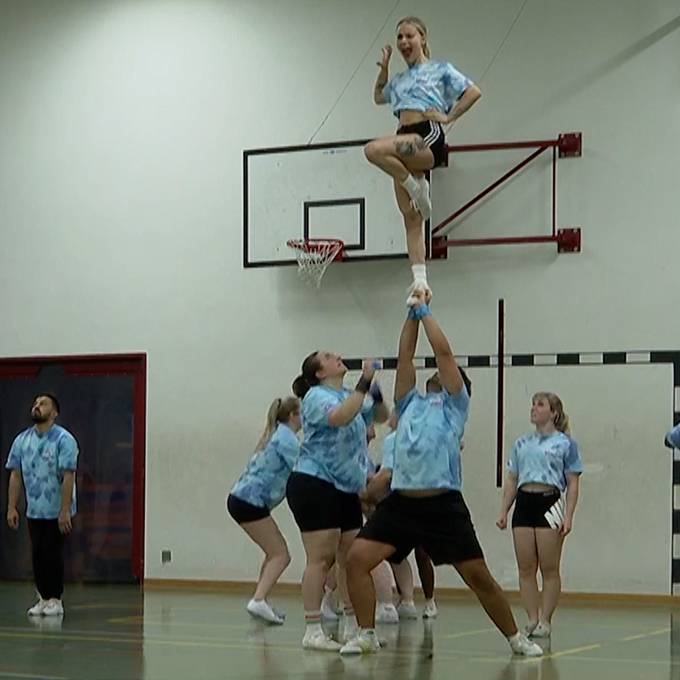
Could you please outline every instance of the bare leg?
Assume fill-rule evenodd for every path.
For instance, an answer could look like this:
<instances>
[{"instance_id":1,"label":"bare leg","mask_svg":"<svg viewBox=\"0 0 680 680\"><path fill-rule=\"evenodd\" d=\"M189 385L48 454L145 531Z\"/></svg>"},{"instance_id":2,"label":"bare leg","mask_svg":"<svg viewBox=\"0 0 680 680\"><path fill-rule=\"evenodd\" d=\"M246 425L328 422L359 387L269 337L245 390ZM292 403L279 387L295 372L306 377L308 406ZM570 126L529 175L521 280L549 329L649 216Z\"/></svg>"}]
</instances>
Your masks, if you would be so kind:
<instances>
[{"instance_id":1,"label":"bare leg","mask_svg":"<svg viewBox=\"0 0 680 680\"><path fill-rule=\"evenodd\" d=\"M425 265L425 259L426 253L424 237L424 226L423 219L413 206L407 191L403 188L399 182L395 181L394 185L395 195L399 209L402 214L406 233L407 249L410 261L412 265Z\"/></svg>"},{"instance_id":2,"label":"bare leg","mask_svg":"<svg viewBox=\"0 0 680 680\"><path fill-rule=\"evenodd\" d=\"M397 564L391 564L392 568L400 595L403 600L409 601L413 601L414 597L414 583L412 570L408 559L404 559L403 561Z\"/></svg>"},{"instance_id":3,"label":"bare leg","mask_svg":"<svg viewBox=\"0 0 680 680\"><path fill-rule=\"evenodd\" d=\"M540 596L536 579L538 563L538 557L535 530L530 527L518 527L513 529L513 535L515 551L518 564L520 595L529 620L529 627L535 626L539 618L539 612Z\"/></svg>"},{"instance_id":4,"label":"bare leg","mask_svg":"<svg viewBox=\"0 0 680 680\"><path fill-rule=\"evenodd\" d=\"M393 604L392 573L388 563L383 561L371 572L371 574L378 603L387 604Z\"/></svg>"},{"instance_id":5,"label":"bare leg","mask_svg":"<svg viewBox=\"0 0 680 680\"><path fill-rule=\"evenodd\" d=\"M333 564L340 539L340 529L333 529L301 533L307 559L307 563L302 578L302 591L304 608L306 612L319 612L323 593L323 587L328 571Z\"/></svg>"},{"instance_id":6,"label":"bare leg","mask_svg":"<svg viewBox=\"0 0 680 680\"><path fill-rule=\"evenodd\" d=\"M459 574L474 593L497 628L508 638L514 635L519 631L504 593L490 573L484 559L477 559L458 563L454 565Z\"/></svg>"},{"instance_id":7,"label":"bare leg","mask_svg":"<svg viewBox=\"0 0 680 680\"><path fill-rule=\"evenodd\" d=\"M421 136L413 134L383 137L369 142L364 149L367 160L381 169L399 182L405 181L409 174L420 173L432 169L434 165L434 158L432 152L425 144Z\"/></svg>"},{"instance_id":8,"label":"bare leg","mask_svg":"<svg viewBox=\"0 0 680 680\"><path fill-rule=\"evenodd\" d=\"M258 582L253 599L258 600L265 600L268 596L271 589L291 561L285 540L275 522L270 516L261 520L245 523L240 525L249 536L265 553L265 558L262 565Z\"/></svg>"},{"instance_id":9,"label":"bare leg","mask_svg":"<svg viewBox=\"0 0 680 680\"><path fill-rule=\"evenodd\" d=\"M347 561L347 585L359 626L363 629L370 629L375 628L375 592L371 572L378 564L392 555L395 549L390 545L360 538L357 538L350 549Z\"/></svg>"},{"instance_id":10,"label":"bare leg","mask_svg":"<svg viewBox=\"0 0 680 680\"><path fill-rule=\"evenodd\" d=\"M550 623L554 612L557 606L561 592L560 562L563 543L563 538L556 529L538 528L535 530L538 553L538 561L542 577L542 608L540 619L546 623Z\"/></svg>"},{"instance_id":11,"label":"bare leg","mask_svg":"<svg viewBox=\"0 0 680 680\"><path fill-rule=\"evenodd\" d=\"M424 594L425 600L431 600L434 596L435 577L434 566L429 556L421 546L415 548L415 557L419 575Z\"/></svg>"},{"instance_id":12,"label":"bare leg","mask_svg":"<svg viewBox=\"0 0 680 680\"><path fill-rule=\"evenodd\" d=\"M345 607L345 611L352 609L352 604L347 591L347 554L359 531L357 528L350 531L346 531L340 535L340 542L338 545L338 550L335 557L337 568L338 589L340 592L340 596Z\"/></svg>"}]
</instances>

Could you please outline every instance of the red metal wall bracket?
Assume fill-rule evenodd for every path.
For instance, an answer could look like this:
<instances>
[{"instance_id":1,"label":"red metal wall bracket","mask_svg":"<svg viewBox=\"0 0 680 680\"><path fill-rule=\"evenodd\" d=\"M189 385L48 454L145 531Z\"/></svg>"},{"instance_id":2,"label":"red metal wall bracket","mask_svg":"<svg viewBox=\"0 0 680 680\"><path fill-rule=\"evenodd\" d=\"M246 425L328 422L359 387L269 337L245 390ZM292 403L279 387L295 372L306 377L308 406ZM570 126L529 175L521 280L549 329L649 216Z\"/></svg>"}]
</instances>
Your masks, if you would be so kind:
<instances>
[{"instance_id":1,"label":"red metal wall bracket","mask_svg":"<svg viewBox=\"0 0 680 680\"><path fill-rule=\"evenodd\" d=\"M535 150L449 216L432 228L430 259L446 259L448 255L448 247L467 246L524 244L535 243L557 243L559 253L576 253L581 251L581 228L557 229L557 159L567 157L580 157L582 153L582 132L562 133L557 139L447 146L447 153L492 151L518 149L533 149ZM452 223L548 149L552 149L552 170L551 211L552 215L551 234L514 237L498 237L471 239L448 239L447 235L453 227Z\"/></svg>"}]
</instances>

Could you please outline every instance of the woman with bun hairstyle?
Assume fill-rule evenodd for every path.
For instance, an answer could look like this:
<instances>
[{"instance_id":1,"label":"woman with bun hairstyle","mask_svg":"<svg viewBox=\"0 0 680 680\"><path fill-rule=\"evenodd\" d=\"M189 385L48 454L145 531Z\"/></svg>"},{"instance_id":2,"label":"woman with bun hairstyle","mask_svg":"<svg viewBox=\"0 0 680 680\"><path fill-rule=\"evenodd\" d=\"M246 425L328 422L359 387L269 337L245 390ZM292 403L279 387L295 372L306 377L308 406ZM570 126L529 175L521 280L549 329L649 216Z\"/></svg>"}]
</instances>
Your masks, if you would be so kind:
<instances>
[{"instance_id":1,"label":"woman with bun hairstyle","mask_svg":"<svg viewBox=\"0 0 680 680\"><path fill-rule=\"evenodd\" d=\"M303 360L301 373L293 382L293 391L302 401L303 440L299 457L287 485L287 500L301 533L306 556L306 563L302 584L306 628L302 643L303 648L325 651L339 651L341 645L322 631L320 610L326 575L337 559L339 588L345 604L345 631L350 637L356 629L356 621L347 595L344 570L347 551L362 525L362 509L358 493L365 488L367 476L367 426L374 422L384 422L388 416L379 388L372 386L375 370L375 362L365 361L361 376L353 390L345 387L343 381L347 368L339 355L328 351L314 351Z\"/></svg>"}]
</instances>

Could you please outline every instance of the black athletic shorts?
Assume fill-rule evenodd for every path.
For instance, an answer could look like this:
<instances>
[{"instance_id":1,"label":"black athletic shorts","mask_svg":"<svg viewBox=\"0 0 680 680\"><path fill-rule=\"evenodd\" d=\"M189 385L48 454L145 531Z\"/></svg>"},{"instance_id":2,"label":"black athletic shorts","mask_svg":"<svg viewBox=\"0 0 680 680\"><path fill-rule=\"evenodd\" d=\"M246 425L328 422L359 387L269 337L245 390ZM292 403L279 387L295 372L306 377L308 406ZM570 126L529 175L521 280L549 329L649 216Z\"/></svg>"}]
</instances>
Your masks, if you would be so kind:
<instances>
[{"instance_id":1,"label":"black athletic shorts","mask_svg":"<svg viewBox=\"0 0 680 680\"><path fill-rule=\"evenodd\" d=\"M469 511L460 491L449 491L436 496L420 498L407 497L394 491L376 507L375 513L359 533L358 537L395 546L395 552L388 560L393 563L401 563L415 547L421 546L430 557L435 565L454 564L470 560L483 558L483 551L477 539Z\"/></svg>"},{"instance_id":2,"label":"black athletic shorts","mask_svg":"<svg viewBox=\"0 0 680 680\"><path fill-rule=\"evenodd\" d=\"M363 521L361 505L358 494L342 492L329 482L305 473L293 472L290 476L287 484L286 495L288 503L297 524L301 532L307 532L339 528L343 532L361 528Z\"/></svg>"},{"instance_id":3,"label":"black athletic shorts","mask_svg":"<svg viewBox=\"0 0 680 680\"><path fill-rule=\"evenodd\" d=\"M557 528L561 525L564 515L564 509L560 492L556 490L543 492L528 492L520 489L517 494L512 520L512 527ZM551 521L555 526L551 527Z\"/></svg>"},{"instance_id":4,"label":"black athletic shorts","mask_svg":"<svg viewBox=\"0 0 680 680\"><path fill-rule=\"evenodd\" d=\"M255 506L230 494L227 499L227 511L235 521L239 524L260 520L270 516L270 511L268 508Z\"/></svg>"},{"instance_id":5,"label":"black athletic shorts","mask_svg":"<svg viewBox=\"0 0 680 680\"><path fill-rule=\"evenodd\" d=\"M433 154L434 158L434 167L438 167L446 164L447 158L445 135L443 127L440 123L433 121L427 120L415 124L400 126L397 131L397 134L416 134L420 135Z\"/></svg>"}]
</instances>

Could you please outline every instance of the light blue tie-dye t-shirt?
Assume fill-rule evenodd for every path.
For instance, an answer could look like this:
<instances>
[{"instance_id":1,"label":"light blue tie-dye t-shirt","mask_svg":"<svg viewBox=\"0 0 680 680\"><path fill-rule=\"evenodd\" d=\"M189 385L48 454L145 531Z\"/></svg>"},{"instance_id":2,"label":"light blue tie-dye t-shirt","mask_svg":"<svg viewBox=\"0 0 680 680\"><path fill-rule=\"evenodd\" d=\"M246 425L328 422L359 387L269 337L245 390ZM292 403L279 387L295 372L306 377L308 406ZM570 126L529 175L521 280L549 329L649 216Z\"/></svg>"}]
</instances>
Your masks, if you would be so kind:
<instances>
[{"instance_id":1,"label":"light blue tie-dye t-shirt","mask_svg":"<svg viewBox=\"0 0 680 680\"><path fill-rule=\"evenodd\" d=\"M338 490L348 493L357 493L365 488L368 471L367 426L371 423L373 411L373 403L370 397L366 398L361 411L348 425L333 428L328 421L329 413L342 404L354 392L345 388L338 390L322 385L311 388L302 400L302 415L303 441L295 471L311 475L333 484Z\"/></svg>"},{"instance_id":2,"label":"light blue tie-dye t-shirt","mask_svg":"<svg viewBox=\"0 0 680 680\"><path fill-rule=\"evenodd\" d=\"M534 431L524 435L517 439L513 447L507 466L508 470L518 481L518 489L528 483L539 483L553 486L563 491L567 488L567 474L582 474L583 466L577 442L562 432L556 432L547 436L542 435Z\"/></svg>"},{"instance_id":3,"label":"light blue tie-dye t-shirt","mask_svg":"<svg viewBox=\"0 0 680 680\"><path fill-rule=\"evenodd\" d=\"M67 430L54 424L47 432L40 434L34 426L22 432L14 439L6 464L6 470L21 470L27 501L26 517L33 519L57 519L61 509L61 497L64 472L76 470L79 452L76 440ZM71 516L76 515L76 485L74 480L71 508Z\"/></svg>"},{"instance_id":4,"label":"light blue tie-dye t-shirt","mask_svg":"<svg viewBox=\"0 0 680 680\"><path fill-rule=\"evenodd\" d=\"M298 457L300 447L300 443L294 432L286 424L279 424L272 437L263 450L255 453L250 460L246 469L241 475L231 491L232 495L257 507L265 507L271 510L281 503L285 495L287 481Z\"/></svg>"},{"instance_id":5,"label":"light blue tie-dye t-shirt","mask_svg":"<svg viewBox=\"0 0 680 680\"><path fill-rule=\"evenodd\" d=\"M381 463L381 469L386 469L393 470L394 466L394 458L396 439L396 429L387 435L383 441L383 455Z\"/></svg>"},{"instance_id":6,"label":"light blue tie-dye t-shirt","mask_svg":"<svg viewBox=\"0 0 680 680\"><path fill-rule=\"evenodd\" d=\"M416 65L395 75L388 83L383 90L384 100L391 105L394 115L398 117L400 112L404 110L410 110L423 112L429 109L435 109L444 113L448 113L459 98L473 83L470 79L461 73L450 63L439 61L428 61L423 64Z\"/></svg>"},{"instance_id":7,"label":"light blue tie-dye t-shirt","mask_svg":"<svg viewBox=\"0 0 680 680\"><path fill-rule=\"evenodd\" d=\"M450 489L461 491L460 445L468 415L470 399L464 387L457 395L451 395L446 390L421 395L415 388L396 404L399 419L395 437L393 473L391 487L395 490Z\"/></svg>"},{"instance_id":8,"label":"light blue tie-dye t-shirt","mask_svg":"<svg viewBox=\"0 0 680 680\"><path fill-rule=\"evenodd\" d=\"M678 424L666 434L666 441L673 447L680 449L680 424Z\"/></svg>"}]
</instances>

